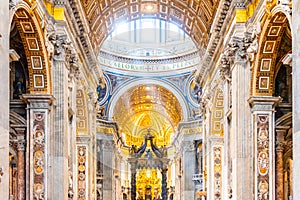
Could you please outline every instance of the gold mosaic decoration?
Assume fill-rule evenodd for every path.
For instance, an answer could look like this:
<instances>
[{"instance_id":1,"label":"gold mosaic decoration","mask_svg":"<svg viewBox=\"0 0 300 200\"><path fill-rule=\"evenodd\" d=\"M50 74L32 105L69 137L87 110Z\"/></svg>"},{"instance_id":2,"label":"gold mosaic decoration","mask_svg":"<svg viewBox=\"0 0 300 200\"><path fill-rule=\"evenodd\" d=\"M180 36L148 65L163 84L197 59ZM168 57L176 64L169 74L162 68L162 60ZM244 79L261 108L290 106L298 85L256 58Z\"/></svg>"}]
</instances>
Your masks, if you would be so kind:
<instances>
[{"instance_id":1,"label":"gold mosaic decoration","mask_svg":"<svg viewBox=\"0 0 300 200\"><path fill-rule=\"evenodd\" d=\"M154 169L141 169L137 174L136 181L137 197L142 196L140 197L144 197L146 192L147 192L146 189L147 187L150 192L151 190L152 197L154 197L158 195L156 194L161 194L161 177L157 176L161 173L159 172L158 174L158 170Z\"/></svg>"}]
</instances>

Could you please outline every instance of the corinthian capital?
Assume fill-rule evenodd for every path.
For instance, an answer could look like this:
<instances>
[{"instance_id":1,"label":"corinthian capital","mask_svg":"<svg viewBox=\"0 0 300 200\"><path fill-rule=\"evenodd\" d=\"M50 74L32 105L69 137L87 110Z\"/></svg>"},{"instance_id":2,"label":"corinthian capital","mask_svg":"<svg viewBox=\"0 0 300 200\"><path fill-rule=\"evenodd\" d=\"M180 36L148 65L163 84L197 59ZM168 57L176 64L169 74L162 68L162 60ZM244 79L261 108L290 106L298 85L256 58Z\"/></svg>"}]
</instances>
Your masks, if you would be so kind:
<instances>
[{"instance_id":1,"label":"corinthian capital","mask_svg":"<svg viewBox=\"0 0 300 200\"><path fill-rule=\"evenodd\" d=\"M65 35L55 35L57 36L53 37L51 41L54 47L54 54L53 56L54 60L59 61L65 61L66 59L67 54L66 54L69 49L70 45L70 42L67 41L67 36Z\"/></svg>"},{"instance_id":2,"label":"corinthian capital","mask_svg":"<svg viewBox=\"0 0 300 200\"><path fill-rule=\"evenodd\" d=\"M219 68L220 70L221 77L226 80L231 81L230 65L230 58L229 58L225 55L224 54L221 60L221 64Z\"/></svg>"}]
</instances>

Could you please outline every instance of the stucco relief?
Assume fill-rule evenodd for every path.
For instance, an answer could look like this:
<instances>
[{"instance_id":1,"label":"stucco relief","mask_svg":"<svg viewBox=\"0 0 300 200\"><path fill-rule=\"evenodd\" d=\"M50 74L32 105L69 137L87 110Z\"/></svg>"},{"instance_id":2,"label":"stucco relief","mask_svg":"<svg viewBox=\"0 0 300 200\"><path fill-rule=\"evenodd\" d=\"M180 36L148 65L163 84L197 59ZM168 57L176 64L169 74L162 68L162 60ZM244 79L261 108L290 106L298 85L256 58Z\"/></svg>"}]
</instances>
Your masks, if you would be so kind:
<instances>
[{"instance_id":1,"label":"stucco relief","mask_svg":"<svg viewBox=\"0 0 300 200\"><path fill-rule=\"evenodd\" d=\"M44 194L44 186L41 184L34 184L34 200L43 200L45 199Z\"/></svg>"},{"instance_id":2,"label":"stucco relief","mask_svg":"<svg viewBox=\"0 0 300 200\"><path fill-rule=\"evenodd\" d=\"M257 159L256 157L257 163L257 171L258 169L257 177L258 181L257 185L258 191L257 190L258 198L260 200L264 200L269 199L269 169L270 165L269 156L269 130L268 132L269 126L269 116L267 115L258 115L257 118Z\"/></svg>"},{"instance_id":3,"label":"stucco relief","mask_svg":"<svg viewBox=\"0 0 300 200\"><path fill-rule=\"evenodd\" d=\"M34 199L39 200L43 200L46 198L44 197L45 189L44 191L45 185L45 173L44 175L45 167L45 130L46 126L45 122L46 112L42 111L36 111L32 113L34 118L33 121L32 137L33 143L33 149L32 153L33 159L34 183Z\"/></svg>"},{"instance_id":4,"label":"stucco relief","mask_svg":"<svg viewBox=\"0 0 300 200\"><path fill-rule=\"evenodd\" d=\"M215 147L213 147L214 161L214 199L217 200L221 200L222 198L222 148L219 146Z\"/></svg>"},{"instance_id":5,"label":"stucco relief","mask_svg":"<svg viewBox=\"0 0 300 200\"><path fill-rule=\"evenodd\" d=\"M78 146L78 200L85 200L86 198L86 163L86 146Z\"/></svg>"}]
</instances>

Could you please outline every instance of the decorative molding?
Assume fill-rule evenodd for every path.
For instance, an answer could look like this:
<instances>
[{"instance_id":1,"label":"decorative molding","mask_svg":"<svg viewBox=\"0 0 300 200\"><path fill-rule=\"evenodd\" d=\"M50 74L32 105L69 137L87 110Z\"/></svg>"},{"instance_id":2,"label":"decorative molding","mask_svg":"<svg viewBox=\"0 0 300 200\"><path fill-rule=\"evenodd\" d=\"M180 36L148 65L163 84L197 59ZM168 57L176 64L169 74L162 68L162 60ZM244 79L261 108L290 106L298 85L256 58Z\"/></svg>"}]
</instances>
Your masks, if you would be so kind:
<instances>
[{"instance_id":1,"label":"decorative molding","mask_svg":"<svg viewBox=\"0 0 300 200\"><path fill-rule=\"evenodd\" d=\"M225 30L226 25L229 20L230 16L229 12L233 12L233 8L232 4L233 4L231 0L224 0L220 2L220 3L217 14L216 14L214 22L212 25L211 32L212 32L209 43L208 43L206 52L202 60L203 60L199 69L197 70L195 78L196 81L201 84L206 76L210 68L210 67L213 63L214 58L218 52L217 49L219 47L222 36L222 35Z\"/></svg>"},{"instance_id":2,"label":"decorative molding","mask_svg":"<svg viewBox=\"0 0 300 200\"><path fill-rule=\"evenodd\" d=\"M223 154L221 146L214 146L213 149L213 167L214 165L213 172L214 172L213 175L214 192L214 198L212 199L219 200L223 199L222 196L222 170L223 158L222 154Z\"/></svg>"},{"instance_id":3,"label":"decorative molding","mask_svg":"<svg viewBox=\"0 0 300 200\"><path fill-rule=\"evenodd\" d=\"M78 172L77 173L78 180L77 184L78 192L78 199L83 200L87 199L88 198L87 193L88 190L87 185L87 175L88 175L86 171L87 165L87 147L82 145L78 145L77 148L77 158L78 162L77 166Z\"/></svg>"},{"instance_id":4,"label":"decorative molding","mask_svg":"<svg viewBox=\"0 0 300 200\"><path fill-rule=\"evenodd\" d=\"M269 153L270 149L269 142L269 127L270 119L269 115L257 115L257 151L256 155L257 165L257 172L258 170L257 177L257 199L260 200L265 200L269 199L270 193L270 173L269 175L270 167L270 157Z\"/></svg>"},{"instance_id":5,"label":"decorative molding","mask_svg":"<svg viewBox=\"0 0 300 200\"><path fill-rule=\"evenodd\" d=\"M181 144L181 148L184 152L189 151L195 151L196 149L194 142L195 141L183 141Z\"/></svg>"}]
</instances>

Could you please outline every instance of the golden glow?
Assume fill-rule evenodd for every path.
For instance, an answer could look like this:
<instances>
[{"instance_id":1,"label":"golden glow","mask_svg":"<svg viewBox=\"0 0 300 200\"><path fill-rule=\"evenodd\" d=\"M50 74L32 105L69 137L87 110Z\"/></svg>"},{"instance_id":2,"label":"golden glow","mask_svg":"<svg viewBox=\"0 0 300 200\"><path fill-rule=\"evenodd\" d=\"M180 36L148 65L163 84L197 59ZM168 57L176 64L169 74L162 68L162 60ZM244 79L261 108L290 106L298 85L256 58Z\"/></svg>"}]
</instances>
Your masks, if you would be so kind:
<instances>
[{"instance_id":1,"label":"golden glow","mask_svg":"<svg viewBox=\"0 0 300 200\"><path fill-rule=\"evenodd\" d=\"M145 9L146 7L146 10L151 11L154 9L153 5L146 5Z\"/></svg>"},{"instance_id":2,"label":"golden glow","mask_svg":"<svg viewBox=\"0 0 300 200\"><path fill-rule=\"evenodd\" d=\"M145 196L146 188L151 188L152 197L155 197L157 192L158 193L161 194L161 180L160 173L155 169L140 169L137 175L136 182L136 187L138 195L136 196L142 195L143 197Z\"/></svg>"},{"instance_id":3,"label":"golden glow","mask_svg":"<svg viewBox=\"0 0 300 200\"><path fill-rule=\"evenodd\" d=\"M118 124L125 141L128 146L135 145L139 146L144 142L144 137L147 133L147 129L150 128L151 132L154 136L154 141L158 146L169 145L172 137L176 131L178 123L182 120L182 114L181 107L176 97L171 92L160 86L148 84L150 85L140 85L129 90L121 96L117 104L114 109L114 119Z\"/></svg>"}]
</instances>

